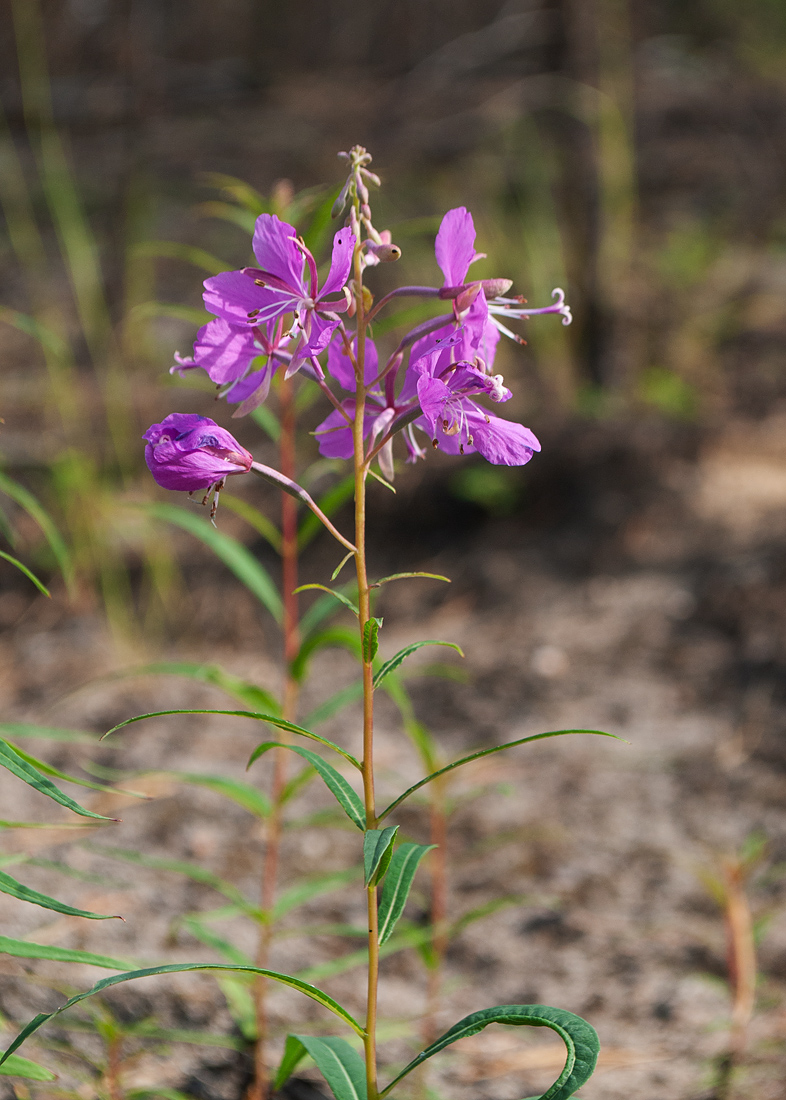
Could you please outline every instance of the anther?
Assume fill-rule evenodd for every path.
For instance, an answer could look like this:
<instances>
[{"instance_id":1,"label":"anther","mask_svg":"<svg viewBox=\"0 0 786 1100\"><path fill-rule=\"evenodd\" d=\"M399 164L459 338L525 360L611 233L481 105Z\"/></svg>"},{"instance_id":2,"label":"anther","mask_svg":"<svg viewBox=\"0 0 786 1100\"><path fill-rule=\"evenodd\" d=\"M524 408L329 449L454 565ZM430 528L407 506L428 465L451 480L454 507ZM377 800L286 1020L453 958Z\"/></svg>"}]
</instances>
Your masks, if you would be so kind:
<instances>
[{"instance_id":1,"label":"anther","mask_svg":"<svg viewBox=\"0 0 786 1100\"><path fill-rule=\"evenodd\" d=\"M266 284L263 280L259 279L255 279L254 282L255 285L260 287L264 287L267 285Z\"/></svg>"},{"instance_id":2,"label":"anther","mask_svg":"<svg viewBox=\"0 0 786 1100\"><path fill-rule=\"evenodd\" d=\"M260 309L257 308L247 313L247 317L250 319L254 318L259 314L260 310Z\"/></svg>"},{"instance_id":3,"label":"anther","mask_svg":"<svg viewBox=\"0 0 786 1100\"><path fill-rule=\"evenodd\" d=\"M435 437L432 441L432 445L434 449L438 449L438 441Z\"/></svg>"}]
</instances>

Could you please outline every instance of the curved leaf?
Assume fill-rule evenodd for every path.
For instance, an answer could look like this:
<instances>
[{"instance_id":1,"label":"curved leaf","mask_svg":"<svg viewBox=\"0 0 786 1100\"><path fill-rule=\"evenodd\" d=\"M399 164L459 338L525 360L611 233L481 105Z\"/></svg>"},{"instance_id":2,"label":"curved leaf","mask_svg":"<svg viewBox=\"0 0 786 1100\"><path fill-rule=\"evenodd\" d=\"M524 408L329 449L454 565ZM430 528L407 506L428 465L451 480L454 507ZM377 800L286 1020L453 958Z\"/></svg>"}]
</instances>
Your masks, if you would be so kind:
<instances>
[{"instance_id":1,"label":"curved leaf","mask_svg":"<svg viewBox=\"0 0 786 1100\"><path fill-rule=\"evenodd\" d=\"M518 739L501 745L477 751L436 771L418 782L407 790L395 800L378 816L377 821L381 820L413 793L439 776L472 761L521 744L564 735L581 734L589 734L609 737L620 741L625 740L612 734L603 731L584 729L571 729L567 730L551 731Z\"/></svg>"},{"instance_id":2,"label":"curved leaf","mask_svg":"<svg viewBox=\"0 0 786 1100\"><path fill-rule=\"evenodd\" d=\"M336 611L334 589L330 588L326 594L318 598L314 602L302 615L299 624L301 637L305 638L326 618ZM348 591L356 592L357 588L356 581L341 586L340 590L344 594Z\"/></svg>"},{"instance_id":3,"label":"curved leaf","mask_svg":"<svg viewBox=\"0 0 786 1100\"><path fill-rule=\"evenodd\" d=\"M359 614L358 608L340 591L318 583L310 583L301 586L294 590L297 593L308 590L320 590L329 594L343 604L357 617Z\"/></svg>"},{"instance_id":4,"label":"curved leaf","mask_svg":"<svg viewBox=\"0 0 786 1100\"><path fill-rule=\"evenodd\" d=\"M0 953L20 958L39 959L63 962L83 963L113 970L130 971L136 964L89 952L33 943L28 941L15 939L0 935Z\"/></svg>"},{"instance_id":5,"label":"curved leaf","mask_svg":"<svg viewBox=\"0 0 786 1100\"><path fill-rule=\"evenodd\" d=\"M363 697L363 682L360 678L346 687L341 689L309 713L304 720L309 726L326 721L346 706Z\"/></svg>"},{"instance_id":6,"label":"curved leaf","mask_svg":"<svg viewBox=\"0 0 786 1100\"><path fill-rule=\"evenodd\" d=\"M288 1035L284 1055L273 1087L277 1089L283 1085L305 1053L311 1056L328 1084L336 1100L366 1100L367 1092L364 1060L344 1039L330 1036L320 1037L297 1035Z\"/></svg>"},{"instance_id":7,"label":"curved leaf","mask_svg":"<svg viewBox=\"0 0 786 1100\"><path fill-rule=\"evenodd\" d=\"M53 911L65 914L100 920L109 919L123 919L116 915L109 915L99 914L75 908L32 889L15 880L4 872L0 871L0 892L7 894L20 900L28 902Z\"/></svg>"},{"instance_id":8,"label":"curved leaf","mask_svg":"<svg viewBox=\"0 0 786 1100\"><path fill-rule=\"evenodd\" d=\"M6 741L0 739L0 765L41 793L80 816L105 821L117 820L94 812L84 808L74 800L59 790L54 783L39 772L25 757Z\"/></svg>"},{"instance_id":9,"label":"curved leaf","mask_svg":"<svg viewBox=\"0 0 786 1100\"><path fill-rule=\"evenodd\" d=\"M276 716L248 711L201 709L174 709L157 712L151 712L125 720L112 728L103 735L102 740L121 728L145 719L178 714L211 714L243 717L266 722L276 727L307 738L330 748L339 754L356 768L362 770L360 763L356 758L329 740L318 736L303 728ZM249 765L256 757L252 754Z\"/></svg>"},{"instance_id":10,"label":"curved leaf","mask_svg":"<svg viewBox=\"0 0 786 1100\"><path fill-rule=\"evenodd\" d=\"M25 761L44 774L89 789L111 794L121 794L140 799L148 800L150 796L140 792L94 782L76 777L62 771L26 752L18 746L8 741L9 746ZM93 765L85 761L84 767L87 771ZM104 820L119 820L112 818L108 818Z\"/></svg>"},{"instance_id":11,"label":"curved leaf","mask_svg":"<svg viewBox=\"0 0 786 1100\"><path fill-rule=\"evenodd\" d=\"M74 568L70 552L54 522L32 493L2 472L0 472L0 490L9 496L29 514L38 525L43 533L63 576L69 591L73 591L74 577Z\"/></svg>"},{"instance_id":12,"label":"curved leaf","mask_svg":"<svg viewBox=\"0 0 786 1100\"><path fill-rule=\"evenodd\" d=\"M365 1033L363 1028L342 1006L321 990L299 979L274 971L252 966L240 966L225 964L196 963L192 964L169 964L111 976L98 982L90 989L72 997L52 1013L40 1013L23 1029L0 1058L0 1066L19 1048L26 1039L48 1021L74 1005L108 988L130 980L163 974L196 971L207 971L229 973L246 973L266 977L301 992L332 1012L363 1038Z\"/></svg>"},{"instance_id":13,"label":"curved leaf","mask_svg":"<svg viewBox=\"0 0 786 1100\"><path fill-rule=\"evenodd\" d=\"M421 640L405 647L384 663L374 676L374 688L378 687L385 678L402 664L405 659L417 650L425 646L444 646L454 649L460 656L464 657L463 651L457 644L439 640Z\"/></svg>"},{"instance_id":14,"label":"curved leaf","mask_svg":"<svg viewBox=\"0 0 786 1100\"><path fill-rule=\"evenodd\" d=\"M437 574L419 571L413 572L405 572L389 575L369 585L370 589L380 587L394 580L416 578L424 578L438 580L447 583L451 583L450 578Z\"/></svg>"},{"instance_id":15,"label":"curved leaf","mask_svg":"<svg viewBox=\"0 0 786 1100\"><path fill-rule=\"evenodd\" d=\"M37 1063L16 1055L11 1055L5 1063L0 1065L0 1075L7 1076L14 1076L37 1081L51 1081L56 1079L56 1075Z\"/></svg>"},{"instance_id":16,"label":"curved leaf","mask_svg":"<svg viewBox=\"0 0 786 1100\"><path fill-rule=\"evenodd\" d=\"M249 761L249 766L265 752L273 748L285 748L294 752L306 760L314 767L349 818L361 831L365 830L366 815L363 803L346 779L316 753L302 747L276 742L269 742L258 745Z\"/></svg>"},{"instance_id":17,"label":"curved leaf","mask_svg":"<svg viewBox=\"0 0 786 1100\"><path fill-rule=\"evenodd\" d=\"M266 794L249 784L236 780L223 777L194 773L172 772L163 773L171 776L182 782L212 790L228 798L259 818L265 819L270 815L272 807L269 799Z\"/></svg>"},{"instance_id":18,"label":"curved leaf","mask_svg":"<svg viewBox=\"0 0 786 1100\"><path fill-rule=\"evenodd\" d=\"M41 726L33 723L11 722L0 723L0 734L18 737L28 737L73 743L96 743L99 739L99 734L86 731L61 728Z\"/></svg>"},{"instance_id":19,"label":"curved leaf","mask_svg":"<svg viewBox=\"0 0 786 1100\"><path fill-rule=\"evenodd\" d=\"M363 849L364 869L364 881L366 886L375 885L383 878L390 864L393 853L393 846L399 826L385 828L381 830L372 829L365 832Z\"/></svg>"},{"instance_id":20,"label":"curved leaf","mask_svg":"<svg viewBox=\"0 0 786 1100\"><path fill-rule=\"evenodd\" d=\"M175 524L197 537L223 561L243 584L248 588L267 609L279 624L283 617L283 609L280 595L268 573L250 551L241 543L213 527L206 518L175 505L163 503L152 503L144 506L144 510L155 518Z\"/></svg>"},{"instance_id":21,"label":"curved leaf","mask_svg":"<svg viewBox=\"0 0 786 1100\"><path fill-rule=\"evenodd\" d=\"M400 1080L427 1059L456 1041L478 1033L489 1024L496 1023L517 1026L547 1027L556 1032L564 1042L567 1050L566 1065L558 1078L539 1100L568 1100L592 1076L599 1052L599 1039L593 1027L580 1017L564 1010L541 1005L503 1005L475 1012L461 1020L417 1056L380 1094L381 1098L387 1095Z\"/></svg>"},{"instance_id":22,"label":"curved leaf","mask_svg":"<svg viewBox=\"0 0 786 1100\"><path fill-rule=\"evenodd\" d=\"M427 852L433 849L437 845L421 845L408 842L401 845L393 856L384 882L378 916L378 933L380 946L388 940L403 912L418 865Z\"/></svg>"},{"instance_id":23,"label":"curved leaf","mask_svg":"<svg viewBox=\"0 0 786 1100\"><path fill-rule=\"evenodd\" d=\"M360 868L356 866L344 870L326 873L306 878L280 893L273 907L273 919L278 920L287 913L309 900L337 889L358 878L360 874Z\"/></svg>"},{"instance_id":24,"label":"curved leaf","mask_svg":"<svg viewBox=\"0 0 786 1100\"><path fill-rule=\"evenodd\" d=\"M258 709L263 708L275 714L280 713L280 705L277 699L268 691L223 670L220 666L195 662L157 662L120 671L102 679L114 680L147 675L167 675L180 676L214 686L248 706Z\"/></svg>"},{"instance_id":25,"label":"curved leaf","mask_svg":"<svg viewBox=\"0 0 786 1100\"><path fill-rule=\"evenodd\" d=\"M0 551L0 557L9 562L30 579L40 592L51 599L51 593L29 568L16 558L4 551Z\"/></svg>"}]
</instances>

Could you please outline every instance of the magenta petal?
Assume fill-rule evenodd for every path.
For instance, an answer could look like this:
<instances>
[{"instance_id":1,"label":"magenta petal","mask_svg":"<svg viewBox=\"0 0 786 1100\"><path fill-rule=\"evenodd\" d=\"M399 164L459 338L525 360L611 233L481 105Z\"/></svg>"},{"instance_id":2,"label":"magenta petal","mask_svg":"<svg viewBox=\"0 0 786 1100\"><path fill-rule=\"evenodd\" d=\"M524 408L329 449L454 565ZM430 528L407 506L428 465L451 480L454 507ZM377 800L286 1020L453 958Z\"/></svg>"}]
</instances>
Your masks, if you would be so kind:
<instances>
[{"instance_id":1,"label":"magenta petal","mask_svg":"<svg viewBox=\"0 0 786 1100\"><path fill-rule=\"evenodd\" d=\"M275 372L275 364L268 363L261 369L251 373L241 380L235 383L225 395L228 403L238 403L246 401L248 397L264 385L264 389L259 402L265 401L270 388L270 383Z\"/></svg>"},{"instance_id":2,"label":"magenta petal","mask_svg":"<svg viewBox=\"0 0 786 1100\"><path fill-rule=\"evenodd\" d=\"M161 423L152 425L144 435L146 440L145 459L155 481L164 488L185 491L192 491L205 488L220 481L229 474L244 473L250 469L253 457L229 432L210 419L192 414L175 414L168 415Z\"/></svg>"},{"instance_id":3,"label":"magenta petal","mask_svg":"<svg viewBox=\"0 0 786 1100\"><path fill-rule=\"evenodd\" d=\"M490 415L487 419L479 414L475 421L474 417L471 426L475 448L492 464L515 466L523 465L530 461L534 453L541 450L540 443L532 432L523 425Z\"/></svg>"},{"instance_id":4,"label":"magenta petal","mask_svg":"<svg viewBox=\"0 0 786 1100\"><path fill-rule=\"evenodd\" d=\"M345 351L343 342L339 334L331 341L328 351L328 358L327 369L334 379L348 392L354 392L356 388L356 382L354 368ZM367 338L365 348L364 378L367 386L378 376L378 354L373 340ZM353 340L353 352L357 342Z\"/></svg>"},{"instance_id":5,"label":"magenta petal","mask_svg":"<svg viewBox=\"0 0 786 1100\"><path fill-rule=\"evenodd\" d=\"M319 451L322 457L348 459L352 457L354 449L352 425L347 423L345 419L338 410L334 410L316 429L315 434L318 441ZM346 403L347 410L351 415L354 410L349 407L350 403Z\"/></svg>"},{"instance_id":6,"label":"magenta petal","mask_svg":"<svg viewBox=\"0 0 786 1100\"><path fill-rule=\"evenodd\" d=\"M346 283L349 273L356 241L355 235L345 228L336 233L334 237L331 266L327 279L320 292L320 298L340 292Z\"/></svg>"},{"instance_id":7,"label":"magenta petal","mask_svg":"<svg viewBox=\"0 0 786 1100\"><path fill-rule=\"evenodd\" d=\"M324 351L339 323L337 319L330 319L313 312L311 316L310 333L299 357L314 356Z\"/></svg>"},{"instance_id":8,"label":"magenta petal","mask_svg":"<svg viewBox=\"0 0 786 1100\"><path fill-rule=\"evenodd\" d=\"M233 324L247 328L254 327L266 320L286 312L292 308L290 299L256 286L253 278L238 270L217 275L205 281L203 299L207 310ZM247 316L257 310L254 317Z\"/></svg>"},{"instance_id":9,"label":"magenta petal","mask_svg":"<svg viewBox=\"0 0 786 1100\"><path fill-rule=\"evenodd\" d=\"M436 258L445 278L445 286L459 286L464 283L471 262L475 255L474 243L476 235L472 215L463 207L449 210L443 218L436 238L435 247Z\"/></svg>"},{"instance_id":10,"label":"magenta petal","mask_svg":"<svg viewBox=\"0 0 786 1100\"><path fill-rule=\"evenodd\" d=\"M256 220L253 242L253 250L261 268L282 280L302 296L307 296L303 276L304 256L295 241L297 234L295 229L274 215L262 214Z\"/></svg>"},{"instance_id":11,"label":"magenta petal","mask_svg":"<svg viewBox=\"0 0 786 1100\"><path fill-rule=\"evenodd\" d=\"M222 385L242 377L252 360L263 353L255 346L253 329L234 327L220 317L210 322L199 330L194 346L194 363L204 369L213 382Z\"/></svg>"},{"instance_id":12,"label":"magenta petal","mask_svg":"<svg viewBox=\"0 0 786 1100\"><path fill-rule=\"evenodd\" d=\"M418 399L424 416L432 433L436 430L437 423L442 417L446 402L451 398L451 392L444 382L427 374L422 374L418 380L417 385Z\"/></svg>"}]
</instances>

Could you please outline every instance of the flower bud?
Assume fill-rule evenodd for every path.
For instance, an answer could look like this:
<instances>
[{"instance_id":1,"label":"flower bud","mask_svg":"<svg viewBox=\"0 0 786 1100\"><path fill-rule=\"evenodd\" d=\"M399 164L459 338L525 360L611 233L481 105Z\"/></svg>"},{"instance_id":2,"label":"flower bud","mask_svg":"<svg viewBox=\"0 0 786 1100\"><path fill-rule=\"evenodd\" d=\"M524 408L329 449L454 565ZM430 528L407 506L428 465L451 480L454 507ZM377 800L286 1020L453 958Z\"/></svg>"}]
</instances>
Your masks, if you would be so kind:
<instances>
[{"instance_id":1,"label":"flower bud","mask_svg":"<svg viewBox=\"0 0 786 1100\"><path fill-rule=\"evenodd\" d=\"M350 181L348 179L337 197L331 209L331 219L335 219L341 216L346 206L348 195Z\"/></svg>"},{"instance_id":2,"label":"flower bud","mask_svg":"<svg viewBox=\"0 0 786 1100\"><path fill-rule=\"evenodd\" d=\"M147 441L145 459L156 483L164 488L189 492L210 487L221 482L229 474L248 473L254 457L226 430L208 418L193 414L172 413L163 422L151 426L143 437Z\"/></svg>"},{"instance_id":3,"label":"flower bud","mask_svg":"<svg viewBox=\"0 0 786 1100\"><path fill-rule=\"evenodd\" d=\"M401 249L396 245L391 242L383 242L378 244L368 240L365 243L367 253L371 256L375 256L378 262L384 263L397 261L401 256Z\"/></svg>"},{"instance_id":4,"label":"flower bud","mask_svg":"<svg viewBox=\"0 0 786 1100\"><path fill-rule=\"evenodd\" d=\"M498 278L496 279L487 279L481 281L481 285L486 295L487 299L503 295L509 291L513 284L511 279Z\"/></svg>"}]
</instances>

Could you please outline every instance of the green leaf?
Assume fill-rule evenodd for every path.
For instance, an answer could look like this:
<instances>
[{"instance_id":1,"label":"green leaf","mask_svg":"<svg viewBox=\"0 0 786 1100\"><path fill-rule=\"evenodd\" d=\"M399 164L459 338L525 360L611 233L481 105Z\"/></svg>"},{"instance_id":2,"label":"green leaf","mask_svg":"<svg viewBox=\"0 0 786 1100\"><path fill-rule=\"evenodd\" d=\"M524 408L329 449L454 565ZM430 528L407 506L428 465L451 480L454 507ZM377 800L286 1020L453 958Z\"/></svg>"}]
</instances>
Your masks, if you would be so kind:
<instances>
[{"instance_id":1,"label":"green leaf","mask_svg":"<svg viewBox=\"0 0 786 1100\"><path fill-rule=\"evenodd\" d=\"M280 711L280 705L277 699L268 691L229 673L216 665L187 662L157 662L140 666L112 674L107 679L115 679L149 675L167 675L180 676L214 686L243 703L256 709L264 708L277 715ZM4 729L0 725L0 733Z\"/></svg>"},{"instance_id":2,"label":"green leaf","mask_svg":"<svg viewBox=\"0 0 786 1100\"><path fill-rule=\"evenodd\" d=\"M41 793L80 816L104 821L117 820L95 813L84 808L60 790L25 759L25 755L19 752L7 742L0 738L0 765Z\"/></svg>"},{"instance_id":3,"label":"green leaf","mask_svg":"<svg viewBox=\"0 0 786 1100\"><path fill-rule=\"evenodd\" d=\"M259 1036L256 1018L256 1011L253 997L248 987L248 982L246 978L239 978L229 975L220 975L217 980L219 986L226 1000L230 1014L247 1043L254 1043Z\"/></svg>"},{"instance_id":4,"label":"green leaf","mask_svg":"<svg viewBox=\"0 0 786 1100\"><path fill-rule=\"evenodd\" d=\"M374 687L378 687L387 676L401 665L406 658L417 650L425 646L445 646L453 649L463 657L464 653L460 647L453 643L437 640L424 640L409 644L383 664L374 677Z\"/></svg>"},{"instance_id":5,"label":"green leaf","mask_svg":"<svg viewBox=\"0 0 786 1100\"><path fill-rule=\"evenodd\" d=\"M299 1043L304 1052L310 1055L323 1075L336 1100L366 1100L365 1063L358 1053L343 1039L336 1037L320 1037L297 1035L289 1035L287 1039L284 1058L277 1074L275 1087L280 1088L290 1074L302 1056L298 1056L295 1043Z\"/></svg>"},{"instance_id":6,"label":"green leaf","mask_svg":"<svg viewBox=\"0 0 786 1100\"><path fill-rule=\"evenodd\" d=\"M40 1013L21 1031L0 1059L0 1066L19 1048L26 1039L43 1025L67 1009L93 995L123 982L156 975L194 971L207 971L223 973L245 973L263 976L299 991L335 1014L361 1037L365 1035L364 1029L342 1006L321 990L297 978L274 971L252 966L240 966L207 963L169 964L111 976L98 982L90 989L72 997L52 1013Z\"/></svg>"},{"instance_id":7,"label":"green leaf","mask_svg":"<svg viewBox=\"0 0 786 1100\"><path fill-rule=\"evenodd\" d=\"M6 1062L0 1065L0 1075L7 1076L14 1076L37 1081L51 1081L56 1079L56 1075L37 1063L16 1055L11 1055Z\"/></svg>"},{"instance_id":8,"label":"green leaf","mask_svg":"<svg viewBox=\"0 0 786 1100\"><path fill-rule=\"evenodd\" d=\"M268 405L264 404L251 411L250 417L263 429L274 442L278 442L280 438L281 430L280 424L277 418Z\"/></svg>"},{"instance_id":9,"label":"green leaf","mask_svg":"<svg viewBox=\"0 0 786 1100\"><path fill-rule=\"evenodd\" d=\"M365 830L366 815L363 803L346 779L316 753L302 747L276 742L268 742L257 746L250 760L249 765L271 748L285 748L294 752L312 764L349 818L361 831Z\"/></svg>"},{"instance_id":10,"label":"green leaf","mask_svg":"<svg viewBox=\"0 0 786 1100\"><path fill-rule=\"evenodd\" d=\"M367 830L364 834L363 856L364 860L364 881L366 886L377 885L385 875L393 854L393 846L399 826L385 828L381 830Z\"/></svg>"},{"instance_id":11,"label":"green leaf","mask_svg":"<svg viewBox=\"0 0 786 1100\"><path fill-rule=\"evenodd\" d=\"M259 907L248 901L237 887L199 865L188 861L147 856L135 850L92 844L87 846L95 853L108 858L116 859L152 869L176 873L209 887L226 897L248 915L258 920L262 918L263 912Z\"/></svg>"},{"instance_id":12,"label":"green leaf","mask_svg":"<svg viewBox=\"0 0 786 1100\"><path fill-rule=\"evenodd\" d=\"M172 776L182 782L212 790L230 799L259 818L265 819L270 815L272 808L269 798L261 791L249 784L226 778L194 773L168 772L162 774Z\"/></svg>"},{"instance_id":13,"label":"green leaf","mask_svg":"<svg viewBox=\"0 0 786 1100\"><path fill-rule=\"evenodd\" d=\"M199 539L219 557L268 610L276 621L280 623L283 617L283 610L280 596L269 574L245 546L241 543L213 527L206 518L175 505L163 503L152 503L144 506L145 512L155 518L178 525Z\"/></svg>"},{"instance_id":14,"label":"green leaf","mask_svg":"<svg viewBox=\"0 0 786 1100\"><path fill-rule=\"evenodd\" d=\"M303 728L274 715L269 715L248 711L238 711L206 709L174 709L157 712L152 712L130 718L118 724L103 735L104 738L126 726L145 719L178 714L211 714L243 717L266 722L276 727L312 740L332 749L359 770L363 769L355 757L327 739L320 737ZM257 757L252 754L249 764Z\"/></svg>"},{"instance_id":15,"label":"green leaf","mask_svg":"<svg viewBox=\"0 0 786 1100\"><path fill-rule=\"evenodd\" d=\"M294 591L297 593L308 590L320 590L328 593L347 607L357 617L359 614L358 608L340 591L321 584L311 583L299 587Z\"/></svg>"},{"instance_id":16,"label":"green leaf","mask_svg":"<svg viewBox=\"0 0 786 1100\"><path fill-rule=\"evenodd\" d=\"M334 589L330 589L327 594L318 598L301 616L299 625L301 637L305 638L326 618L333 614L337 609L335 604ZM357 589L356 580L341 586L340 591L345 594L349 592L355 593Z\"/></svg>"},{"instance_id":17,"label":"green leaf","mask_svg":"<svg viewBox=\"0 0 786 1100\"><path fill-rule=\"evenodd\" d=\"M379 648L378 638L378 634L383 622L381 618L372 617L363 624L363 659L364 663L368 664L372 663L376 656Z\"/></svg>"},{"instance_id":18,"label":"green leaf","mask_svg":"<svg viewBox=\"0 0 786 1100\"><path fill-rule=\"evenodd\" d=\"M600 1047L597 1033L585 1020L567 1011L541 1005L503 1005L475 1012L461 1020L417 1056L380 1094L381 1098L387 1095L401 1079L426 1060L457 1040L476 1034L489 1024L496 1023L517 1026L548 1027L559 1035L567 1049L566 1065L559 1077L539 1100L569 1100L586 1082L594 1071Z\"/></svg>"},{"instance_id":19,"label":"green leaf","mask_svg":"<svg viewBox=\"0 0 786 1100\"><path fill-rule=\"evenodd\" d=\"M350 550L341 560L338 566L336 567L331 575L331 581L335 581L346 563L354 556L354 552Z\"/></svg>"},{"instance_id":20,"label":"green leaf","mask_svg":"<svg viewBox=\"0 0 786 1100\"><path fill-rule=\"evenodd\" d=\"M366 945L361 949L307 968L297 973L302 980L313 980L333 977L355 968L368 966L368 950ZM433 930L429 927L421 927L406 930L391 938L380 950L380 958L386 958L406 948L417 947L433 938Z\"/></svg>"},{"instance_id":21,"label":"green leaf","mask_svg":"<svg viewBox=\"0 0 786 1100\"><path fill-rule=\"evenodd\" d=\"M228 940L204 925L204 921L200 920L198 915L190 914L180 919L177 923L203 944L212 948L231 963L238 965L253 965L252 959Z\"/></svg>"},{"instance_id":22,"label":"green leaf","mask_svg":"<svg viewBox=\"0 0 786 1100\"><path fill-rule=\"evenodd\" d=\"M298 1036L290 1034L286 1038L284 1052L272 1086L273 1093L278 1092L286 1082L307 1053L306 1049Z\"/></svg>"},{"instance_id":23,"label":"green leaf","mask_svg":"<svg viewBox=\"0 0 786 1100\"><path fill-rule=\"evenodd\" d=\"M354 493L354 474L349 474L340 481L315 501L321 510L329 519ZM310 512L303 518L298 534L298 544L300 550L304 549L322 529L322 524L314 513Z\"/></svg>"},{"instance_id":24,"label":"green leaf","mask_svg":"<svg viewBox=\"0 0 786 1100\"><path fill-rule=\"evenodd\" d=\"M106 956L83 951L38 944L23 940L14 939L0 935L0 953L20 958L39 959L63 962L83 963L113 970L130 971L136 964Z\"/></svg>"},{"instance_id":25,"label":"green leaf","mask_svg":"<svg viewBox=\"0 0 786 1100\"><path fill-rule=\"evenodd\" d=\"M359 655L360 649L360 643L357 633L348 628L339 626L329 628L316 634L312 634L305 639L291 665L291 674L296 681L302 682L307 670L308 661L312 654L320 649L332 646L345 648L354 655Z\"/></svg>"},{"instance_id":26,"label":"green leaf","mask_svg":"<svg viewBox=\"0 0 786 1100\"><path fill-rule=\"evenodd\" d=\"M360 868L352 867L343 871L331 872L305 879L283 892L279 895L273 908L273 920L277 920L307 901L339 888L356 879L360 876Z\"/></svg>"},{"instance_id":27,"label":"green leaf","mask_svg":"<svg viewBox=\"0 0 786 1100\"><path fill-rule=\"evenodd\" d=\"M30 579L40 592L51 599L51 593L29 568L16 558L4 551L0 551L0 557L9 562Z\"/></svg>"},{"instance_id":28,"label":"green leaf","mask_svg":"<svg viewBox=\"0 0 786 1100\"><path fill-rule=\"evenodd\" d=\"M378 588L394 580L414 578L425 578L438 580L447 583L451 583L451 579L442 575L426 572L417 571L413 572L405 572L389 575L380 579L369 586L371 588Z\"/></svg>"},{"instance_id":29,"label":"green leaf","mask_svg":"<svg viewBox=\"0 0 786 1100\"><path fill-rule=\"evenodd\" d=\"M71 554L54 522L32 493L2 472L0 472L0 490L9 496L27 512L39 526L55 558L70 592L74 589L74 568Z\"/></svg>"},{"instance_id":30,"label":"green leaf","mask_svg":"<svg viewBox=\"0 0 786 1100\"><path fill-rule=\"evenodd\" d=\"M64 772L29 754L17 746L9 742L4 742L26 762L45 774L89 789L112 794L123 794L134 798L149 799L148 795L138 792L98 783L76 777ZM101 816L89 813L85 816ZM103 818L112 821L119 820L112 818ZM85 764L86 771L90 765Z\"/></svg>"},{"instance_id":31,"label":"green leaf","mask_svg":"<svg viewBox=\"0 0 786 1100\"><path fill-rule=\"evenodd\" d=\"M242 518L270 544L277 553L282 554L282 535L278 528L258 509L244 500L222 491L221 498L221 507L227 507Z\"/></svg>"},{"instance_id":32,"label":"green leaf","mask_svg":"<svg viewBox=\"0 0 786 1100\"><path fill-rule=\"evenodd\" d=\"M24 885L0 870L0 892L4 893L23 901L57 912L65 914L100 920L109 919L123 919L115 915L103 915L75 908L32 889Z\"/></svg>"},{"instance_id":33,"label":"green leaf","mask_svg":"<svg viewBox=\"0 0 786 1100\"><path fill-rule=\"evenodd\" d=\"M508 743L490 748L477 751L440 769L421 780L407 790L390 804L377 818L381 820L413 793L439 776L472 761L518 745L564 735L585 734L609 737L620 741L625 740L612 734L601 731L585 729L573 729L567 730L551 731L518 739Z\"/></svg>"},{"instance_id":34,"label":"green leaf","mask_svg":"<svg viewBox=\"0 0 786 1100\"><path fill-rule=\"evenodd\" d=\"M160 1100L193 1100L193 1097L186 1094L176 1089L163 1088L144 1087L140 1089L134 1089L126 1093L127 1100L149 1100L149 1098L160 1098Z\"/></svg>"},{"instance_id":35,"label":"green leaf","mask_svg":"<svg viewBox=\"0 0 786 1100\"><path fill-rule=\"evenodd\" d=\"M96 743L99 739L99 734L90 732L78 730L41 726L31 723L0 723L0 734L16 737L29 737L73 743Z\"/></svg>"},{"instance_id":36,"label":"green leaf","mask_svg":"<svg viewBox=\"0 0 786 1100\"><path fill-rule=\"evenodd\" d=\"M304 720L309 727L327 720L351 703L363 697L363 681L359 679L336 693L314 709Z\"/></svg>"},{"instance_id":37,"label":"green leaf","mask_svg":"<svg viewBox=\"0 0 786 1100\"><path fill-rule=\"evenodd\" d=\"M388 940L403 912L418 865L427 852L433 849L436 845L421 845L408 842L401 845L393 856L384 882L378 915L378 932L380 946Z\"/></svg>"}]
</instances>

